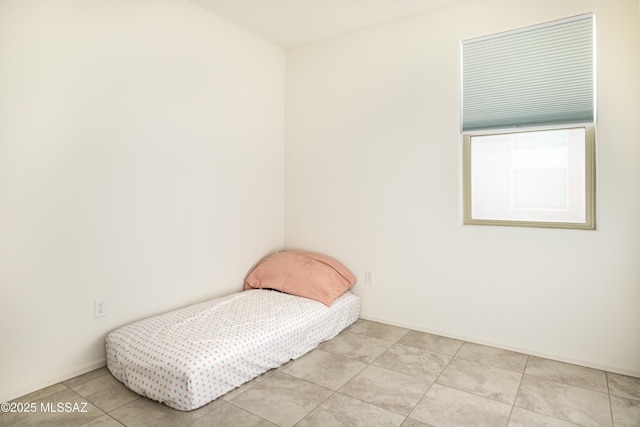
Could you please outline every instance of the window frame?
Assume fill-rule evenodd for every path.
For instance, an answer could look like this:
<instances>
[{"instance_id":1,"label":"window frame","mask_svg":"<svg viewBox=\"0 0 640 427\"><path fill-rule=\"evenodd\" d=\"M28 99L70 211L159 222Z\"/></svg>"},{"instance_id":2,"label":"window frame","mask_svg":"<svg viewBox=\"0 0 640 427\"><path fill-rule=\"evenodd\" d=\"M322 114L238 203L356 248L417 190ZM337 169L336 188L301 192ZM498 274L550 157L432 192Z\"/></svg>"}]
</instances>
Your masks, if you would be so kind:
<instances>
[{"instance_id":1,"label":"window frame","mask_svg":"<svg viewBox=\"0 0 640 427\"><path fill-rule=\"evenodd\" d=\"M484 225L505 226L573 229L594 230L596 226L595 219L595 126L593 124L579 125L546 126L534 128L475 131L463 133L463 225ZM585 218L585 222L539 221L513 220L473 218L471 210L472 206L472 179L471 138L478 136L499 135L551 130L573 129L580 128L585 129Z\"/></svg>"}]
</instances>

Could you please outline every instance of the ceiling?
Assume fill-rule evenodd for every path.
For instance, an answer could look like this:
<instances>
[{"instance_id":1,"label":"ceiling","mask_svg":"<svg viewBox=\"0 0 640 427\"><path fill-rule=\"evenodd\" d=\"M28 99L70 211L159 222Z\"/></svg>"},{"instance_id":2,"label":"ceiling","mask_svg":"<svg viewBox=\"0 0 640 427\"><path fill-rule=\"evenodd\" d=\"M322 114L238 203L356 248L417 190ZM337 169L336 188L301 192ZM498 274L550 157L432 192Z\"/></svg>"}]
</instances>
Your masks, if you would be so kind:
<instances>
[{"instance_id":1,"label":"ceiling","mask_svg":"<svg viewBox=\"0 0 640 427\"><path fill-rule=\"evenodd\" d=\"M347 32L431 9L457 0L189 0L201 7L278 45L287 48L298 46Z\"/></svg>"}]
</instances>

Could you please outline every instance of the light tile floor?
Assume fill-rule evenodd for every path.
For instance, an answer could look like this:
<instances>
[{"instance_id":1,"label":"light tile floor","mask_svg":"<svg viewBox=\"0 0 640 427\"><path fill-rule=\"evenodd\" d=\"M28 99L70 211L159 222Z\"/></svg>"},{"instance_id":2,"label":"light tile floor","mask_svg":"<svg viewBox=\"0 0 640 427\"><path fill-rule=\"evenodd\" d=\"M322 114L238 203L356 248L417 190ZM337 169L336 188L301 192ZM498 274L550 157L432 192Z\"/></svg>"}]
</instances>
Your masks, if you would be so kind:
<instances>
[{"instance_id":1,"label":"light tile floor","mask_svg":"<svg viewBox=\"0 0 640 427\"><path fill-rule=\"evenodd\" d=\"M401 426L405 427L444 426L550 426L616 426L640 426L640 379L550 360L364 320L359 320L341 334L300 358L268 372L209 404L192 412L177 411L129 391L103 368L38 391L18 399L14 403L35 403L36 413L0 413L0 426L151 426L155 427L172 426L328 426ZM42 407L57 408L58 401L69 406L70 412L41 411Z\"/></svg>"}]
</instances>

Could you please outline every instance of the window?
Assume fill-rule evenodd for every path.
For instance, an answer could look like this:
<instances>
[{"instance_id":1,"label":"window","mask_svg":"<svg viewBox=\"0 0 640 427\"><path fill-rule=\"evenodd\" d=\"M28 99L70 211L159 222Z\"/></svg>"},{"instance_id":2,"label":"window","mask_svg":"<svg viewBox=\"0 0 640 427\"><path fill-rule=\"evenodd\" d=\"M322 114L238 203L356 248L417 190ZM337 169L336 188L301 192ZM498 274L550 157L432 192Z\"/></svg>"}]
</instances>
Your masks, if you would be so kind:
<instances>
[{"instance_id":1,"label":"window","mask_svg":"<svg viewBox=\"0 0 640 427\"><path fill-rule=\"evenodd\" d=\"M464 224L475 224L595 229L595 146L594 15L584 15L543 25L463 42L463 103L462 120L464 168Z\"/></svg>"},{"instance_id":2,"label":"window","mask_svg":"<svg viewBox=\"0 0 640 427\"><path fill-rule=\"evenodd\" d=\"M593 127L574 128L524 132L510 132L485 135L465 135L464 146L465 170L465 224L515 225L576 228L593 228L594 219L593 184L593 158L594 146Z\"/></svg>"}]
</instances>

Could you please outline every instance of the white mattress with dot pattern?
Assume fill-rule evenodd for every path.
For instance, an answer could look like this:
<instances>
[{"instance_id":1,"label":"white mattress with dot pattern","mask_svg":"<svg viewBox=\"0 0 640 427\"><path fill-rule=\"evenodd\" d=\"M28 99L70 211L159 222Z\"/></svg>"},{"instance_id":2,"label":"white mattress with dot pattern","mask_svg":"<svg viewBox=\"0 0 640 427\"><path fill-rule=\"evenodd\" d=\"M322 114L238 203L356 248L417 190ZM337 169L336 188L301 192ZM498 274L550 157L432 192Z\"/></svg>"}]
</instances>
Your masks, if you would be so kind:
<instances>
[{"instance_id":1,"label":"white mattress with dot pattern","mask_svg":"<svg viewBox=\"0 0 640 427\"><path fill-rule=\"evenodd\" d=\"M187 307L125 326L109 334L106 339L107 366L111 373L131 390L176 409L186 411L198 408L263 373L288 361L299 357L335 336L358 318L360 307L359 297L348 291L328 306L314 300L265 289L258 289L240 292Z\"/></svg>"}]
</instances>

